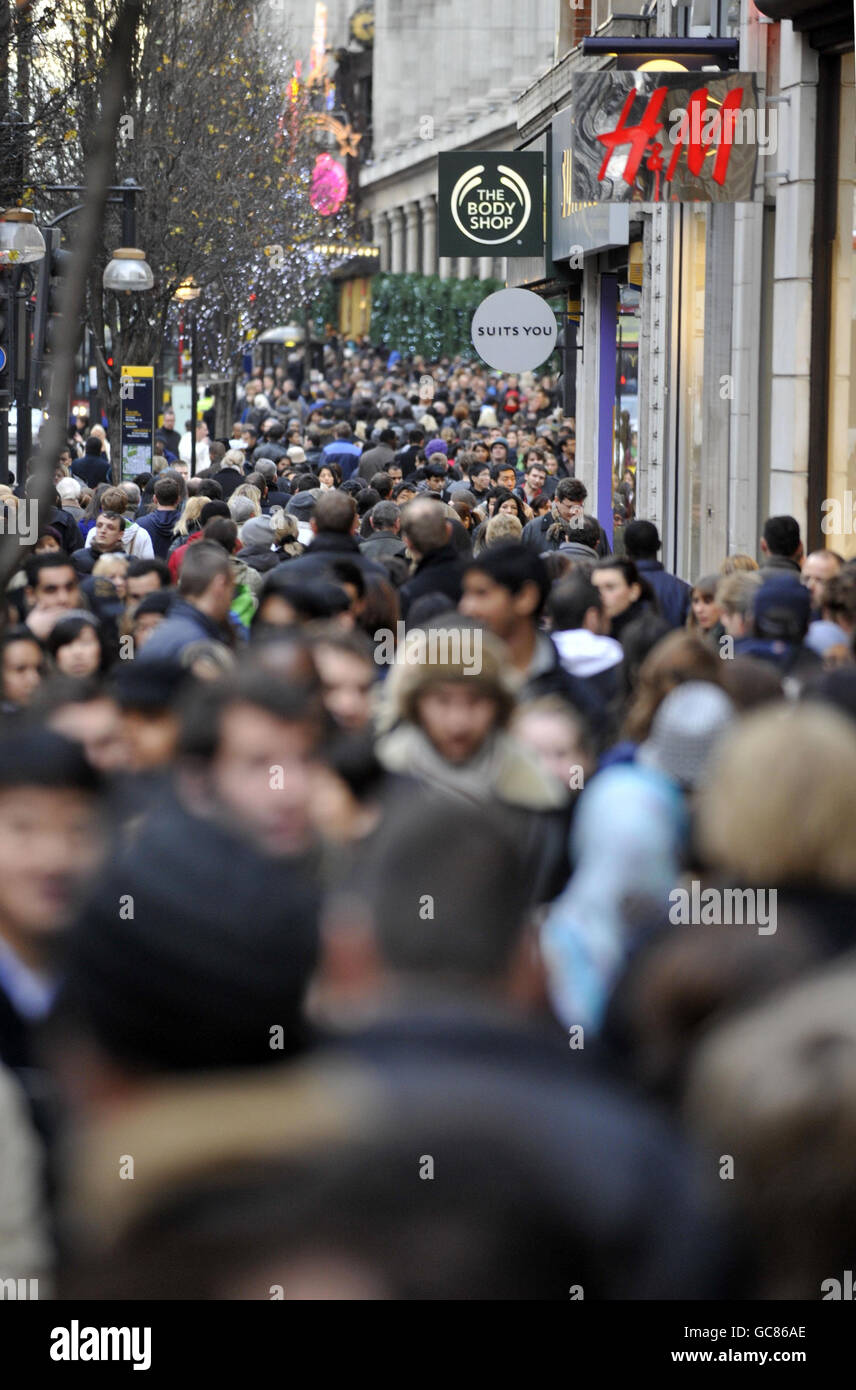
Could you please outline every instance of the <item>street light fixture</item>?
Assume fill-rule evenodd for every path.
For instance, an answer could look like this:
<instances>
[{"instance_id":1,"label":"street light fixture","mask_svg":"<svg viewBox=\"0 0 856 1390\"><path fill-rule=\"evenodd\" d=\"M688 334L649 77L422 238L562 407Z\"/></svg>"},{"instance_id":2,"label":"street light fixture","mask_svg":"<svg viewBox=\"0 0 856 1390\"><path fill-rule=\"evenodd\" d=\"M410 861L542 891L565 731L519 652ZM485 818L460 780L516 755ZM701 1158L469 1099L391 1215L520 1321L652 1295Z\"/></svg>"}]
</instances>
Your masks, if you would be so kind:
<instances>
[{"instance_id":1,"label":"street light fixture","mask_svg":"<svg viewBox=\"0 0 856 1390\"><path fill-rule=\"evenodd\" d=\"M29 400L30 341L33 313L32 295L35 281L29 267L43 260L46 252L45 242L30 209L12 208L0 214L0 360L0 482L8 483L9 408L14 404L17 418L17 455L26 467L31 445L31 420ZM18 469L18 482L22 478Z\"/></svg>"},{"instance_id":2,"label":"street light fixture","mask_svg":"<svg viewBox=\"0 0 856 1390\"><path fill-rule=\"evenodd\" d=\"M183 304L187 304L190 310L191 342L191 385L190 476L194 478L196 470L196 438L198 403L196 314L193 305L202 293L201 289L192 275L183 280L174 293L174 298Z\"/></svg>"},{"instance_id":3,"label":"street light fixture","mask_svg":"<svg viewBox=\"0 0 856 1390\"><path fill-rule=\"evenodd\" d=\"M181 302L191 302L199 297L201 293L201 288L196 283L192 276L183 280L175 292L174 297Z\"/></svg>"},{"instance_id":4,"label":"street light fixture","mask_svg":"<svg viewBox=\"0 0 856 1390\"><path fill-rule=\"evenodd\" d=\"M103 288L118 293L136 293L152 289L154 285L153 273L145 258L145 253L140 249L124 247L116 249L103 274Z\"/></svg>"},{"instance_id":5,"label":"street light fixture","mask_svg":"<svg viewBox=\"0 0 856 1390\"><path fill-rule=\"evenodd\" d=\"M0 218L0 266L17 266L34 263L43 259L46 249L44 239L39 229L34 223L34 213L28 209L7 209Z\"/></svg>"}]
</instances>

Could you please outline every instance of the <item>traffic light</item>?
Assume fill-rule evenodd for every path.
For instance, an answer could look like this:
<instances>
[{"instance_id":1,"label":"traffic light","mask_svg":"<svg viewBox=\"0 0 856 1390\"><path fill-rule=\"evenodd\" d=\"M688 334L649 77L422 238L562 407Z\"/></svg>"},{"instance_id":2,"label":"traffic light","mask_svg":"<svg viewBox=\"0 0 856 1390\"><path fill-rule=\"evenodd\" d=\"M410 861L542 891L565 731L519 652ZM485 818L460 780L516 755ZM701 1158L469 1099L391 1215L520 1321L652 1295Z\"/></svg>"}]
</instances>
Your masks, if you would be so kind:
<instances>
[{"instance_id":1,"label":"traffic light","mask_svg":"<svg viewBox=\"0 0 856 1390\"><path fill-rule=\"evenodd\" d=\"M30 363L29 386L30 406L39 406L48 394L48 373L56 346L56 338L60 317L60 288L62 275L67 272L71 254L61 248L61 233L58 228L42 230L46 245L45 256L39 264L33 330L33 345Z\"/></svg>"}]
</instances>

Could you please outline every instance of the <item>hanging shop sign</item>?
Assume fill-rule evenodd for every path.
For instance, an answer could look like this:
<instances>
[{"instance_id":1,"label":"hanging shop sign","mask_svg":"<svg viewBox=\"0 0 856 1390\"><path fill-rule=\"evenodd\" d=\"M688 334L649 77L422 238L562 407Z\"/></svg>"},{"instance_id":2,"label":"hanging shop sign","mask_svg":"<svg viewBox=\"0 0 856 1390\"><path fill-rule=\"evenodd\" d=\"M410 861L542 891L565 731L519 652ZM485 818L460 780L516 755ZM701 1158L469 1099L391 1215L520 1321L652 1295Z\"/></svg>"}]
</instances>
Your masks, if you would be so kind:
<instances>
[{"instance_id":1,"label":"hanging shop sign","mask_svg":"<svg viewBox=\"0 0 856 1390\"><path fill-rule=\"evenodd\" d=\"M511 288L498 291L486 297L475 311L472 322L471 340L479 356L490 366L499 371L517 373L534 369L547 359L555 348L557 336L557 322L554 312L542 298L533 292L522 288Z\"/></svg>"},{"instance_id":2,"label":"hanging shop sign","mask_svg":"<svg viewBox=\"0 0 856 1390\"><path fill-rule=\"evenodd\" d=\"M537 152L512 152L458 151L438 155L438 244L440 256L485 256L492 252L501 256L539 255L543 249L543 156Z\"/></svg>"},{"instance_id":3,"label":"hanging shop sign","mask_svg":"<svg viewBox=\"0 0 856 1390\"><path fill-rule=\"evenodd\" d=\"M154 430L155 420L154 397L154 368L150 366L129 366L122 366L120 380L122 477L127 478L151 469L154 452Z\"/></svg>"},{"instance_id":4,"label":"hanging shop sign","mask_svg":"<svg viewBox=\"0 0 856 1390\"><path fill-rule=\"evenodd\" d=\"M575 201L573 197L572 108L567 107L553 118L551 125L551 231L550 255L553 262L570 262L572 268L581 269L581 257L628 243L629 231L629 210L625 204Z\"/></svg>"},{"instance_id":5,"label":"hanging shop sign","mask_svg":"<svg viewBox=\"0 0 856 1390\"><path fill-rule=\"evenodd\" d=\"M775 151L775 113L759 108L754 74L611 72L575 74L572 107L572 197L575 202L752 202L757 155Z\"/></svg>"}]
</instances>

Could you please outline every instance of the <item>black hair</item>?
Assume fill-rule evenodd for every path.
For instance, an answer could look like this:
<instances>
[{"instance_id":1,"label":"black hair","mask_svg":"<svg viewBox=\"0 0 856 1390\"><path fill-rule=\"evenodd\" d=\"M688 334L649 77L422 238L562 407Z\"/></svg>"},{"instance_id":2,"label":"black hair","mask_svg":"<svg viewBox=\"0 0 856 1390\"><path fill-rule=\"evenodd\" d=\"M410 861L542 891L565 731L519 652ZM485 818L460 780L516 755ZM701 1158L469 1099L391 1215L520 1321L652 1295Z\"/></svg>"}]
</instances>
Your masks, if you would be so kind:
<instances>
[{"instance_id":1,"label":"black hair","mask_svg":"<svg viewBox=\"0 0 856 1390\"><path fill-rule=\"evenodd\" d=\"M549 597L549 611L555 631L575 630L581 627L586 613L592 608L603 612L603 600L599 591L585 575L572 574L555 585Z\"/></svg>"},{"instance_id":2,"label":"black hair","mask_svg":"<svg viewBox=\"0 0 856 1390\"><path fill-rule=\"evenodd\" d=\"M94 632L100 648L99 673L103 673L111 663L113 654L106 639L101 625L95 618L83 613L70 613L57 619L45 642L46 649L54 659L61 648L73 642L85 628Z\"/></svg>"},{"instance_id":3,"label":"black hair","mask_svg":"<svg viewBox=\"0 0 856 1390\"><path fill-rule=\"evenodd\" d=\"M142 577L151 573L156 573L160 580L161 588L168 588L172 583L172 579L167 562L157 558L138 558L130 559L126 576L127 579Z\"/></svg>"},{"instance_id":4,"label":"black hair","mask_svg":"<svg viewBox=\"0 0 856 1390\"><path fill-rule=\"evenodd\" d=\"M42 570L61 567L75 569L70 556L64 552L43 552L38 554L32 554L27 557L24 567L28 586L32 588L36 588Z\"/></svg>"},{"instance_id":5,"label":"black hair","mask_svg":"<svg viewBox=\"0 0 856 1390\"><path fill-rule=\"evenodd\" d=\"M100 779L85 757L80 745L49 729L32 727L21 730L17 728L14 735L0 739L0 790L34 786L51 789L93 792L99 789Z\"/></svg>"},{"instance_id":6,"label":"black hair","mask_svg":"<svg viewBox=\"0 0 856 1390\"><path fill-rule=\"evenodd\" d=\"M502 504L507 501L512 501L515 505L518 519L522 526L526 526L528 519L523 502L514 492L502 486L496 485L488 491L488 503L494 499L496 504L492 516L498 515Z\"/></svg>"},{"instance_id":7,"label":"black hair","mask_svg":"<svg viewBox=\"0 0 856 1390\"><path fill-rule=\"evenodd\" d=\"M532 618L537 619L543 610L550 592L551 582L541 557L517 543L488 546L478 557L467 564L464 572L478 571L486 574L497 584L516 596L527 583L533 583L538 590L539 598Z\"/></svg>"},{"instance_id":8,"label":"black hair","mask_svg":"<svg viewBox=\"0 0 856 1390\"><path fill-rule=\"evenodd\" d=\"M634 561L625 556L612 555L599 560L593 567L593 574L611 569L620 571L629 587L635 584L640 587L640 598L649 602L655 610L659 612L659 605L652 587L644 575L640 573Z\"/></svg>"},{"instance_id":9,"label":"black hair","mask_svg":"<svg viewBox=\"0 0 856 1390\"><path fill-rule=\"evenodd\" d=\"M330 571L340 585L349 584L355 588L359 598L365 597L366 585L364 573L355 561L345 558L333 560L330 566Z\"/></svg>"},{"instance_id":10,"label":"black hair","mask_svg":"<svg viewBox=\"0 0 856 1390\"><path fill-rule=\"evenodd\" d=\"M763 537L770 554L780 557L792 558L799 548L801 539L799 524L795 518L789 515L771 516L764 522Z\"/></svg>"}]
</instances>

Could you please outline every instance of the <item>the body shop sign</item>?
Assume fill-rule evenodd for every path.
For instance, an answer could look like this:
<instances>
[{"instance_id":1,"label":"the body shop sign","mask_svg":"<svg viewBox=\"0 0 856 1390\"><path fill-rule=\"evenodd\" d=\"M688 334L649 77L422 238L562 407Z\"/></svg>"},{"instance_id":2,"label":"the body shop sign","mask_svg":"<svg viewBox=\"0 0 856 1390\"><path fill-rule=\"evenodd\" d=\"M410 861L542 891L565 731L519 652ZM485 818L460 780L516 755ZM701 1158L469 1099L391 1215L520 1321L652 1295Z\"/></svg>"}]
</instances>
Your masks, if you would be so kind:
<instances>
[{"instance_id":1,"label":"the body shop sign","mask_svg":"<svg viewBox=\"0 0 856 1390\"><path fill-rule=\"evenodd\" d=\"M469 151L438 155L438 243L440 256L488 256L523 256L540 254L543 248L543 158L540 153Z\"/></svg>"},{"instance_id":2,"label":"the body shop sign","mask_svg":"<svg viewBox=\"0 0 856 1390\"><path fill-rule=\"evenodd\" d=\"M774 152L776 127L769 124L770 112L758 110L756 85L753 74L677 73L616 71L574 75L572 110L572 198L577 202L722 202L753 201L757 152Z\"/></svg>"}]
</instances>

